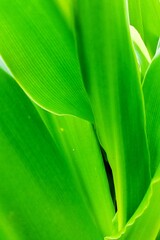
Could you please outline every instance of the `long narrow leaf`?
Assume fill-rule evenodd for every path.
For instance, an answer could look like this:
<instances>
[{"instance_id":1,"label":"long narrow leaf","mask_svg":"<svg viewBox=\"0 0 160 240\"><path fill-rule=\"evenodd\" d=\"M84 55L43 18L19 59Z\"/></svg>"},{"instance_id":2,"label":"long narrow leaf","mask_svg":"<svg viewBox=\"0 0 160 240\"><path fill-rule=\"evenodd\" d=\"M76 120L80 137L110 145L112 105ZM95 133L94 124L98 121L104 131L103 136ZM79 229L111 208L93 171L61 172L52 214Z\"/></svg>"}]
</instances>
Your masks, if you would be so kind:
<instances>
[{"instance_id":1,"label":"long narrow leaf","mask_svg":"<svg viewBox=\"0 0 160 240\"><path fill-rule=\"evenodd\" d=\"M79 0L77 8L76 25L79 50L79 55L81 59L81 66L85 85L90 97L96 122L96 126L100 141L108 156L109 162L113 171L113 175L115 183L116 193L118 208L118 217L119 229L124 226L126 222L132 215L140 203L149 185L150 181L149 158L146 139L144 112L141 86L129 33L129 26L126 6L125 1L120 0L117 5L117 0L109 1L83 1Z\"/></svg>"},{"instance_id":2,"label":"long narrow leaf","mask_svg":"<svg viewBox=\"0 0 160 240\"><path fill-rule=\"evenodd\" d=\"M160 50L158 49L157 53L154 58L146 74L144 81L143 88L145 104L146 111L147 131L149 145L151 160L151 169L152 177L157 169L157 168L160 163Z\"/></svg>"},{"instance_id":3,"label":"long narrow leaf","mask_svg":"<svg viewBox=\"0 0 160 240\"><path fill-rule=\"evenodd\" d=\"M19 87L16 82L11 79L7 74L0 70L0 104L1 108L0 123L0 180L0 216L6 216L7 219L0 225L3 230L1 232L7 233L5 229L10 229L10 239L13 239L11 235L13 230L17 236L16 240L28 239L33 240L47 240L74 239L78 240L81 239L92 240L101 239L102 235L95 222L86 203L81 191L80 185L69 163L62 151L61 154L35 109L28 98Z\"/></svg>"},{"instance_id":4,"label":"long narrow leaf","mask_svg":"<svg viewBox=\"0 0 160 240\"><path fill-rule=\"evenodd\" d=\"M115 212L112 201L110 193L108 181L105 170L99 145L91 124L84 120L70 116L56 116L40 109L39 111L53 138L58 145L59 149L63 149L63 153L68 157L68 160L73 167L82 185L84 193L87 197L88 201L88 205L90 206L96 221L104 236L110 234L114 232L112 221L114 217Z\"/></svg>"},{"instance_id":5,"label":"long narrow leaf","mask_svg":"<svg viewBox=\"0 0 160 240\"><path fill-rule=\"evenodd\" d=\"M148 239L151 240L155 240L156 237L158 233L160 226L160 214L159 210L160 194L160 164L159 167L157 171L145 196L145 197L140 205L132 217L128 222L124 228L119 234L112 236L105 237L105 240L135 240L135 239L140 240Z\"/></svg>"},{"instance_id":6,"label":"long narrow leaf","mask_svg":"<svg viewBox=\"0 0 160 240\"><path fill-rule=\"evenodd\" d=\"M153 178L150 187L143 200L140 206L121 232L115 236L106 237L106 240L111 239L119 239L123 240L128 239L132 240L136 239L141 240L147 239L151 240L155 240L160 228L160 214L159 210L160 194L160 83L160 52L158 48L157 52L150 65L144 79L143 90L145 103L146 115L146 125L150 155L150 163L151 173Z\"/></svg>"}]
</instances>

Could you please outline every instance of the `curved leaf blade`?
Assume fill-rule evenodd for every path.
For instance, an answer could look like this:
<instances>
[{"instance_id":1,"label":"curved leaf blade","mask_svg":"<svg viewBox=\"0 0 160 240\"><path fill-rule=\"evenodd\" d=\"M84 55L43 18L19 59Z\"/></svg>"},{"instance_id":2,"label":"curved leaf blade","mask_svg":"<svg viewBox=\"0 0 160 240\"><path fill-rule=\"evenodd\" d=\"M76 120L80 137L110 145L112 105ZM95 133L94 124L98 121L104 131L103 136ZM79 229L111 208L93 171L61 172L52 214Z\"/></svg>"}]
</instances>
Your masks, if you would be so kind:
<instances>
[{"instance_id":1,"label":"curved leaf blade","mask_svg":"<svg viewBox=\"0 0 160 240\"><path fill-rule=\"evenodd\" d=\"M156 173L153 178L149 188L143 200L138 208L134 214L123 229L117 234L118 235L105 237L105 240L124 240L128 239L132 240L136 239L138 240L142 240L146 239L155 240L156 236L157 236L160 226L160 214L159 210L160 194L160 164L158 169Z\"/></svg>"},{"instance_id":2,"label":"curved leaf blade","mask_svg":"<svg viewBox=\"0 0 160 240\"><path fill-rule=\"evenodd\" d=\"M158 39L160 35L160 27L159 29L160 21L160 1L158 0L151 0L153 1L147 0L139 0L137 1L131 0L128 1L129 8L129 12L131 25L132 25L137 29L145 43L152 57L154 56L157 44Z\"/></svg>"},{"instance_id":3,"label":"curved leaf blade","mask_svg":"<svg viewBox=\"0 0 160 240\"><path fill-rule=\"evenodd\" d=\"M112 239L119 239L123 240L128 239L133 240L135 239L140 240L147 239L154 240L159 238L158 234L160 226L160 214L159 210L160 194L160 52L158 47L157 52L150 65L145 76L143 86L143 90L145 103L146 115L146 125L148 141L150 153L150 163L151 173L153 178L150 186L141 204L135 213L132 217L128 222L123 230L118 234L114 236L106 237L105 240Z\"/></svg>"},{"instance_id":4,"label":"curved leaf blade","mask_svg":"<svg viewBox=\"0 0 160 240\"><path fill-rule=\"evenodd\" d=\"M73 172L62 151L61 154L35 109L28 98L15 82L5 73L0 68L0 103L1 107L0 124L0 152L1 156L0 161L0 214L4 215L8 220L5 227L11 228L17 235L16 240L23 239L37 240L40 239L44 240L49 239L59 240L63 238L68 239L87 239L85 240L101 239L102 235L96 224L88 207L74 172Z\"/></svg>"},{"instance_id":5,"label":"curved leaf blade","mask_svg":"<svg viewBox=\"0 0 160 240\"><path fill-rule=\"evenodd\" d=\"M97 139L93 130L93 126L88 122L84 120L74 117L70 116L56 116L38 108L38 110L50 132L54 140L58 145L59 149L63 149L63 151L68 158L68 160L72 166L78 178L82 185L82 190L86 196L88 201L88 206L90 206L92 212L95 217L96 222L104 236L110 234L114 232L112 221L114 217L115 212L109 188L108 180L106 174L99 145Z\"/></svg>"},{"instance_id":6,"label":"curved leaf blade","mask_svg":"<svg viewBox=\"0 0 160 240\"><path fill-rule=\"evenodd\" d=\"M136 54L137 59L141 74L141 81L143 81L143 79L147 70L148 67L151 62L151 58L147 49L140 35L136 29L132 26L130 26L130 30L133 43L135 52Z\"/></svg>"},{"instance_id":7,"label":"curved leaf blade","mask_svg":"<svg viewBox=\"0 0 160 240\"><path fill-rule=\"evenodd\" d=\"M77 56L75 43L73 35L58 9L55 1L34 1L28 0L24 2L18 0L14 1L6 0L1 0L0 17L0 53L13 75L15 79L31 99L46 110L59 114L69 114L81 117L88 120L93 121L93 117L89 101L82 82Z\"/></svg>"}]
</instances>

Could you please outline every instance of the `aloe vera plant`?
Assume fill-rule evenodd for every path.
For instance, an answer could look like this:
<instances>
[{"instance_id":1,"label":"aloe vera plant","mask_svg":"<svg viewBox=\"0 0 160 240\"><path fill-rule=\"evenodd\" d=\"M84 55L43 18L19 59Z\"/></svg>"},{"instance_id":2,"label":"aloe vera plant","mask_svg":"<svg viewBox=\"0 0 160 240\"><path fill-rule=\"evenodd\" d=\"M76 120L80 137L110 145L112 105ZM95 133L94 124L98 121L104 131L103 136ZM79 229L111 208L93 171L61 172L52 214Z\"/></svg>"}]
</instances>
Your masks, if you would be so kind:
<instances>
[{"instance_id":1,"label":"aloe vera plant","mask_svg":"<svg viewBox=\"0 0 160 240\"><path fill-rule=\"evenodd\" d=\"M158 240L160 227L160 45L159 41L160 31L160 2L156 0L127 0L100 0L25 0L0 0L0 137L0 239L5 240L102 240Z\"/></svg>"}]
</instances>

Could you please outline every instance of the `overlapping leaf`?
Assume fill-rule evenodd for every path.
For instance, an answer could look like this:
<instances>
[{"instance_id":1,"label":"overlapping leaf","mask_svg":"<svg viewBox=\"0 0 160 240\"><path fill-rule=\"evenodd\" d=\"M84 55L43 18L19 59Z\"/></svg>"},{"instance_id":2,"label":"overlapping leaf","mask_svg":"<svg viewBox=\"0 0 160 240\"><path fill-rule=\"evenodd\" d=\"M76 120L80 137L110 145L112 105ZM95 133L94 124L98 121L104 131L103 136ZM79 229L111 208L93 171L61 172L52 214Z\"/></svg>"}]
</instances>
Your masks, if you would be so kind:
<instances>
[{"instance_id":1,"label":"overlapping leaf","mask_svg":"<svg viewBox=\"0 0 160 240\"><path fill-rule=\"evenodd\" d=\"M140 35L136 29L132 26L130 26L131 35L134 46L134 48L136 55L138 63L140 69L141 77L141 81L143 81L144 76L149 65L151 61L151 59L147 49Z\"/></svg>"},{"instance_id":2,"label":"overlapping leaf","mask_svg":"<svg viewBox=\"0 0 160 240\"><path fill-rule=\"evenodd\" d=\"M145 43L152 57L154 56L156 50L157 42L158 39L160 35L160 27L159 29L160 23L160 1L158 0L151 0L153 1L147 0L141 0L133 1L135 0L130 0L128 1L129 5L129 9L130 21L133 26L137 29Z\"/></svg>"},{"instance_id":3,"label":"overlapping leaf","mask_svg":"<svg viewBox=\"0 0 160 240\"><path fill-rule=\"evenodd\" d=\"M95 219L104 236L114 231L112 221L115 213L109 189L108 180L106 176L105 170L100 150L97 139L93 130L92 125L88 122L81 119L70 116L55 116L42 110L43 109L38 109L45 123L59 147L67 157L81 183L83 188L84 194L87 195L88 203L92 211L95 216Z\"/></svg>"},{"instance_id":4,"label":"overlapping leaf","mask_svg":"<svg viewBox=\"0 0 160 240\"><path fill-rule=\"evenodd\" d=\"M34 107L13 80L0 69L0 103L1 107L0 126L0 151L1 155L0 182L0 237L7 240L69 239L101 239L106 234L106 239L155 240L160 228L159 204L160 200L160 92L159 84L160 66L160 59L159 48L149 67L150 59L148 51L138 35L132 35L135 49L143 80L143 94L129 32L129 26L127 8L124 0L116 1L85 1L77 0L76 19L76 30L83 81L90 98L96 122L96 129L100 142L105 149L113 171L118 207L118 213L112 226L112 220L114 212L99 147L91 124L83 120L72 117L58 117L39 109L46 126L44 125ZM50 1L16 1L2 0L0 11L0 51L15 79L34 102L49 111L59 114L72 114L93 122L92 111L82 82L73 35L71 31L73 25L69 0L64 3L60 0ZM158 0L152 2L140 0L136 2L129 0L130 18L131 22L139 31L152 56L156 48L157 41L159 34L159 14L160 4ZM115 235L114 225L118 220L118 231ZM151 161L149 162L148 146ZM56 6L61 6L60 12ZM152 177L150 181L150 169ZM146 133L148 141L147 146Z\"/></svg>"},{"instance_id":5,"label":"overlapping leaf","mask_svg":"<svg viewBox=\"0 0 160 240\"><path fill-rule=\"evenodd\" d=\"M19 240L25 239L35 240L42 239L40 240L53 239L58 240L63 238L68 240L73 239L96 239L101 239L102 235L89 209L82 193L80 185L68 161L63 152L59 152L58 148L54 142L40 118L37 112L25 94L19 87L16 82L11 79L7 74L0 70L0 104L1 108L0 123L0 192L0 214L1 218L0 225L0 234L4 239Z\"/></svg>"},{"instance_id":6,"label":"overlapping leaf","mask_svg":"<svg viewBox=\"0 0 160 240\"><path fill-rule=\"evenodd\" d=\"M138 240L142 240L146 239L155 240L156 237L160 227L160 214L159 210L160 194L160 164L159 167L144 198L142 202L134 214L123 229L117 235L105 237L105 240L125 240L127 239L132 240L136 239Z\"/></svg>"},{"instance_id":7,"label":"overlapping leaf","mask_svg":"<svg viewBox=\"0 0 160 240\"><path fill-rule=\"evenodd\" d=\"M160 163L160 49L158 49L156 54L146 74L144 81L143 88L145 104L146 111L147 131L148 140L150 152L151 160L151 170L152 176L154 175Z\"/></svg>"},{"instance_id":8,"label":"overlapping leaf","mask_svg":"<svg viewBox=\"0 0 160 240\"><path fill-rule=\"evenodd\" d=\"M92 111L82 82L73 35L57 7L56 1L37 1L28 0L24 1L18 0L13 1L7 0L1 0L0 7L0 53L17 81L31 99L35 101L36 103L49 111L59 114L71 114L93 121Z\"/></svg>"},{"instance_id":9,"label":"overlapping leaf","mask_svg":"<svg viewBox=\"0 0 160 240\"><path fill-rule=\"evenodd\" d=\"M145 197L135 213L128 222L122 231L118 234L114 236L106 237L105 240L111 239L116 240L120 239L123 240L128 239L133 240L135 239L142 240L146 239L155 240L160 228L160 213L159 209L160 195L160 53L159 48L156 54L149 67L144 79L143 89L145 105L146 115L146 125L151 162L150 160L150 166L153 179L152 179L150 187L146 193Z\"/></svg>"},{"instance_id":10,"label":"overlapping leaf","mask_svg":"<svg viewBox=\"0 0 160 240\"><path fill-rule=\"evenodd\" d=\"M126 222L132 215L140 203L149 185L150 181L149 159L145 131L144 111L141 87L132 47L129 31L129 25L127 15L127 8L124 0L116 1L82 1L78 1L76 21L77 36L79 48L79 54L81 61L81 66L85 85L90 97L96 121L96 126L99 138L102 145L106 151L113 173L116 191L116 196L118 207L118 219L119 229L124 226Z\"/></svg>"}]
</instances>

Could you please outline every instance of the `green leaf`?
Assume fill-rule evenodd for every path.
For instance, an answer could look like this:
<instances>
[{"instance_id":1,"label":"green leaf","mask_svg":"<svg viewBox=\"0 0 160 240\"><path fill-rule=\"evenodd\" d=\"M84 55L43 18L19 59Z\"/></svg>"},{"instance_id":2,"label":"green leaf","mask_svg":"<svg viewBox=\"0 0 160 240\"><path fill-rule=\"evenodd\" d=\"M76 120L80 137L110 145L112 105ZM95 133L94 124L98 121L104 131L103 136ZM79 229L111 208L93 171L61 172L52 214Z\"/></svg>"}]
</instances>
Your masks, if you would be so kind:
<instances>
[{"instance_id":1,"label":"green leaf","mask_svg":"<svg viewBox=\"0 0 160 240\"><path fill-rule=\"evenodd\" d=\"M79 0L78 3L76 17L76 25L80 59L84 82L87 90L90 97L95 118L97 132L101 143L107 154L109 162L112 168L115 186L118 209L118 222L120 230L130 218L137 208L143 198L150 183L149 157L145 131L145 121L141 85L139 77L135 58L133 52L129 31L129 25L127 15L127 8L124 0L116 1L83 1Z\"/></svg>"},{"instance_id":2,"label":"green leaf","mask_svg":"<svg viewBox=\"0 0 160 240\"><path fill-rule=\"evenodd\" d=\"M160 240L160 230L156 238L156 240Z\"/></svg>"},{"instance_id":3,"label":"green leaf","mask_svg":"<svg viewBox=\"0 0 160 240\"><path fill-rule=\"evenodd\" d=\"M155 240L156 237L158 233L160 226L160 214L159 210L160 194L160 164L159 167L156 173L144 198L142 202L134 214L119 234L113 236L109 236L105 237L105 240L127 240L125 239L133 240L137 239L138 240L145 240L143 239Z\"/></svg>"},{"instance_id":4,"label":"green leaf","mask_svg":"<svg viewBox=\"0 0 160 240\"><path fill-rule=\"evenodd\" d=\"M64 17L66 22L67 22L69 28L73 30L74 25L73 12L73 8L74 4L73 0L54 0L56 3L58 7L58 8L61 12Z\"/></svg>"},{"instance_id":5,"label":"green leaf","mask_svg":"<svg viewBox=\"0 0 160 240\"><path fill-rule=\"evenodd\" d=\"M93 213L100 229L104 236L110 234L114 231L112 222L115 213L110 193L108 181L105 170L99 145L94 132L92 125L88 122L84 120L74 117L70 116L56 116L38 108L38 112L39 111L54 140L58 145L59 149L63 149L63 153L68 157L68 160L72 166L82 185L82 190L87 197L88 201L88 205Z\"/></svg>"},{"instance_id":6,"label":"green leaf","mask_svg":"<svg viewBox=\"0 0 160 240\"><path fill-rule=\"evenodd\" d=\"M134 49L136 54L137 59L140 70L141 76L141 81L143 81L144 76L149 65L151 61L151 59L147 49L140 35L136 29L132 26L130 26L130 30L132 39L134 45Z\"/></svg>"},{"instance_id":7,"label":"green leaf","mask_svg":"<svg viewBox=\"0 0 160 240\"><path fill-rule=\"evenodd\" d=\"M78 116L88 120L93 121L93 117L88 98L83 85L77 55L76 47L73 34L69 28L62 15L58 9L56 1L43 0L37 1L28 0L23 2L20 0L1 0L0 15L0 53L13 75L15 79L31 99L40 106L49 111L59 114L69 114Z\"/></svg>"},{"instance_id":8,"label":"green leaf","mask_svg":"<svg viewBox=\"0 0 160 240\"><path fill-rule=\"evenodd\" d=\"M70 164L62 151L60 152L31 102L14 80L0 69L0 104L1 108L0 123L0 151L1 155L0 162L0 220L0 235L10 240L29 240L45 240L76 239L74 240L84 239L86 240L101 239L102 235L87 205L86 199L82 193L80 185Z\"/></svg>"},{"instance_id":9,"label":"green leaf","mask_svg":"<svg viewBox=\"0 0 160 240\"><path fill-rule=\"evenodd\" d=\"M145 77L143 87L144 96L146 112L147 132L149 146L151 159L151 169L152 177L157 169L157 168L160 163L160 49L158 49L156 54L152 61L148 70Z\"/></svg>"},{"instance_id":10,"label":"green leaf","mask_svg":"<svg viewBox=\"0 0 160 240\"><path fill-rule=\"evenodd\" d=\"M114 236L110 236L105 238L106 240L113 239L119 239L124 240L128 239L132 240L136 239L141 240L147 239L151 240L155 240L159 231L160 227L160 214L159 210L160 194L160 66L160 52L158 47L157 52L150 65L144 79L143 89L145 105L146 113L146 125L148 141L150 153L150 163L151 173L153 178L150 186L142 202L135 213L128 222L122 231L118 234Z\"/></svg>"},{"instance_id":11,"label":"green leaf","mask_svg":"<svg viewBox=\"0 0 160 240\"><path fill-rule=\"evenodd\" d=\"M159 29L160 21L160 1L158 0L136 0L138 1L132 0L128 0L129 6L129 12L131 25L132 25L137 29L145 43L152 57L155 53L156 48L158 39L160 35L160 27Z\"/></svg>"}]
</instances>

